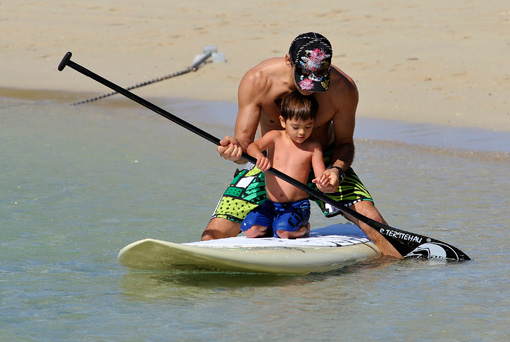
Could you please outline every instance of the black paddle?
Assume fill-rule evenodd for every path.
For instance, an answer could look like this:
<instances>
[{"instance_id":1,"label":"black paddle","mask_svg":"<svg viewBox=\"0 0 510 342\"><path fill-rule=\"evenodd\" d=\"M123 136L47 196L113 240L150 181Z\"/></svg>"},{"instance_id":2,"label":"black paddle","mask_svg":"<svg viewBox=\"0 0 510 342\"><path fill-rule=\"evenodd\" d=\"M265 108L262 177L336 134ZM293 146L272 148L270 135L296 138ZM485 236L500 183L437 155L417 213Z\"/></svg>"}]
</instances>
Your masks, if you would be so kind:
<instances>
[{"instance_id":1,"label":"black paddle","mask_svg":"<svg viewBox=\"0 0 510 342\"><path fill-rule=\"evenodd\" d=\"M174 77L182 75L188 73L192 71L196 71L201 64L205 62L208 58L212 56L212 52L210 50L200 58L189 67L181 71L175 72L171 74L144 82L125 88L127 90L131 90L148 85L168 79ZM95 101L117 94L117 92L110 92L110 93L77 102L72 103L71 105L78 105Z\"/></svg>"},{"instance_id":2,"label":"black paddle","mask_svg":"<svg viewBox=\"0 0 510 342\"><path fill-rule=\"evenodd\" d=\"M395 248L401 255L407 258L422 258L455 260L471 260L467 255L455 247L440 241L421 235L400 230L373 220L347 207L316 190L273 168L269 168L268 172L284 180L315 198L330 204L337 208L345 214L361 221L375 229L385 237ZM72 53L68 51L58 66L58 70L61 71L68 66L134 101L181 126L208 140L216 145L220 145L220 140L212 135L185 121L123 88L109 81L72 61L71 60ZM256 163L256 159L248 154L243 153L242 157L249 162Z\"/></svg>"}]
</instances>

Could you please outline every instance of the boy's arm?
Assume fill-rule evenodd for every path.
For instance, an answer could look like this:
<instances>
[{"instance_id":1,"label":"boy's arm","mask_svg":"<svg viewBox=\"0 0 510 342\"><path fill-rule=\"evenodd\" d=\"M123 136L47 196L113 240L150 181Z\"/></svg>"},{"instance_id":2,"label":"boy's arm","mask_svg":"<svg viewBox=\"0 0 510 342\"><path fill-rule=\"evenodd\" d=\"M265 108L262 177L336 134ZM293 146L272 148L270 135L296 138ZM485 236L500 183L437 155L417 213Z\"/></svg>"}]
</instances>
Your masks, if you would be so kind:
<instances>
[{"instance_id":1,"label":"boy's arm","mask_svg":"<svg viewBox=\"0 0 510 342\"><path fill-rule=\"evenodd\" d=\"M317 144L317 145L314 149L312 157L312 165L314 172L315 178L319 178L323 174L326 169L323 158L323 153L320 144Z\"/></svg>"},{"instance_id":2,"label":"boy's arm","mask_svg":"<svg viewBox=\"0 0 510 342\"><path fill-rule=\"evenodd\" d=\"M251 156L257 159L257 160L264 156L262 152L262 151L257 143L257 140L249 145L247 149L247 153Z\"/></svg>"},{"instance_id":3,"label":"boy's arm","mask_svg":"<svg viewBox=\"0 0 510 342\"><path fill-rule=\"evenodd\" d=\"M318 143L314 149L312 157L312 165L314 172L315 178L311 181L316 184L318 189L323 192L333 192L337 189L331 181L330 177L325 173L326 169L323 158L323 154L322 149Z\"/></svg>"},{"instance_id":4,"label":"boy's arm","mask_svg":"<svg viewBox=\"0 0 510 342\"><path fill-rule=\"evenodd\" d=\"M253 157L257 159L257 164L256 162L257 167L263 171L267 171L271 166L269 159L263 155L262 151L273 145L278 136L281 135L280 131L271 131L266 133L263 137L250 144L247 149L247 153Z\"/></svg>"}]
</instances>

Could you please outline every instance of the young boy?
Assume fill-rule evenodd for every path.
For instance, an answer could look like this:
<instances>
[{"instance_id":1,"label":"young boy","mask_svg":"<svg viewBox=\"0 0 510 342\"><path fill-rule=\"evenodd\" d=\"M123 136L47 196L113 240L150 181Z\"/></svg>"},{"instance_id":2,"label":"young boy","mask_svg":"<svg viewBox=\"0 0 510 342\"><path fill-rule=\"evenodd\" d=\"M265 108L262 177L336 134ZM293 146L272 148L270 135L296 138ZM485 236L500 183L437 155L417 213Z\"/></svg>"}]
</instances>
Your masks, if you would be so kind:
<instances>
[{"instance_id":1,"label":"young boy","mask_svg":"<svg viewBox=\"0 0 510 342\"><path fill-rule=\"evenodd\" d=\"M313 129L318 106L313 96L305 96L295 91L283 97L280 104L280 122L284 130L273 130L248 146L247 153L257 159L256 166L262 171L267 171L271 166L306 185L311 165L316 177L313 181L320 190L329 184L329 178L323 174L326 168L323 159L322 149L319 142L309 139ZM311 227L308 222L310 215L310 205L307 193L267 172L265 176L267 199L249 213L241 224L241 228L247 237L273 236L283 238L295 238L307 236ZM267 157L261 152L267 149Z\"/></svg>"}]
</instances>

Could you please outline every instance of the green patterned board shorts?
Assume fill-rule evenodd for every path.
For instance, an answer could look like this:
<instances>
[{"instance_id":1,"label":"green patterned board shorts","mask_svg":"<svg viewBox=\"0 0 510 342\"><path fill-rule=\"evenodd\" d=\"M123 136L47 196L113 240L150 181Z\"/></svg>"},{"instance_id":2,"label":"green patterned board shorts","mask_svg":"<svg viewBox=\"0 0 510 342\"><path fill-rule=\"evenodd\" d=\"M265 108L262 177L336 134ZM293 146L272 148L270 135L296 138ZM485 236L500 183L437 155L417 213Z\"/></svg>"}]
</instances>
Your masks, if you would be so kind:
<instances>
[{"instance_id":1,"label":"green patterned board shorts","mask_svg":"<svg viewBox=\"0 0 510 342\"><path fill-rule=\"evenodd\" d=\"M224 218L239 223L241 223L248 213L266 199L265 180L265 174L252 163L248 163L241 169L236 170L233 180L230 185L226 190L219 202L212 217ZM352 168L349 168L345 173L345 178L338 188L337 192L326 195L336 201L348 207L357 202L366 200L374 202L372 197ZM312 198L318 205L323 213L327 217L334 217L342 212L330 204ZM332 145L324 150L324 159L325 165L329 166L331 162L331 156L333 152ZM308 186L317 190L317 186L310 181L315 177L312 169L308 181Z\"/></svg>"}]
</instances>

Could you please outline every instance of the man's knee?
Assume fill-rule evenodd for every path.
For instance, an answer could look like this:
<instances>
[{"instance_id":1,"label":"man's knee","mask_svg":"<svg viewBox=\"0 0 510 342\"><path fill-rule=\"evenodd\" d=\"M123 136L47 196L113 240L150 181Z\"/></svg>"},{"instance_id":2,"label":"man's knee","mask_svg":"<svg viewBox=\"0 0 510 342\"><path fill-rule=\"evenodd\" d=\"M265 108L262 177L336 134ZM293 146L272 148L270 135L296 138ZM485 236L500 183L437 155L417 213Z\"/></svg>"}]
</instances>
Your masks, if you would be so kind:
<instances>
[{"instance_id":1,"label":"man's knee","mask_svg":"<svg viewBox=\"0 0 510 342\"><path fill-rule=\"evenodd\" d=\"M365 200L367 201L361 201L354 204L353 205L353 209L357 212L369 218L378 222L386 224L385 220L384 219L372 201Z\"/></svg>"},{"instance_id":2,"label":"man's knee","mask_svg":"<svg viewBox=\"0 0 510 342\"><path fill-rule=\"evenodd\" d=\"M202 235L201 239L202 241L206 240L210 240L223 238L234 237L238 235L241 231L240 228L240 224L226 219L220 218L213 218L209 223L205 229Z\"/></svg>"}]
</instances>

